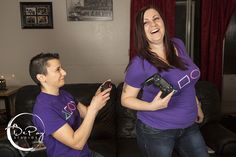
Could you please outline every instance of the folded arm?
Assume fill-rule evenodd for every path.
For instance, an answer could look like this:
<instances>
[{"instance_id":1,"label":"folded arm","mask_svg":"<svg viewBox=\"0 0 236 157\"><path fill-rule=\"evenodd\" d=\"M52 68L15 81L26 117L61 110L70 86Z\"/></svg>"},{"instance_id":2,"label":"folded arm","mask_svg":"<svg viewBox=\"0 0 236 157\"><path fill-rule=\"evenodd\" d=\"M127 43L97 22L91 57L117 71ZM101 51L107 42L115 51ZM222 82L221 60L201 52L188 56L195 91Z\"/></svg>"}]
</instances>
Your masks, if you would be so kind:
<instances>
[{"instance_id":1,"label":"folded arm","mask_svg":"<svg viewBox=\"0 0 236 157\"><path fill-rule=\"evenodd\" d=\"M96 94L93 98L89 106L87 107L81 104L78 105L80 110L79 110L81 115L84 116L83 122L81 124L79 128L75 131L72 129L68 123L65 124L52 134L53 137L62 143L74 149L82 150L88 139L91 133L92 128L97 114L100 109L105 106L106 102L110 99L110 92L111 88L108 89L102 92L96 93Z\"/></svg>"},{"instance_id":2,"label":"folded arm","mask_svg":"<svg viewBox=\"0 0 236 157\"><path fill-rule=\"evenodd\" d=\"M121 97L121 104L126 107L129 108L136 110L152 111L165 108L168 107L168 103L170 99L174 92L172 92L169 94L164 98L160 98L162 92L159 92L154 98L151 102L147 102L139 99L137 97L140 90L140 88L136 88L129 85L125 83L124 84Z\"/></svg>"}]
</instances>

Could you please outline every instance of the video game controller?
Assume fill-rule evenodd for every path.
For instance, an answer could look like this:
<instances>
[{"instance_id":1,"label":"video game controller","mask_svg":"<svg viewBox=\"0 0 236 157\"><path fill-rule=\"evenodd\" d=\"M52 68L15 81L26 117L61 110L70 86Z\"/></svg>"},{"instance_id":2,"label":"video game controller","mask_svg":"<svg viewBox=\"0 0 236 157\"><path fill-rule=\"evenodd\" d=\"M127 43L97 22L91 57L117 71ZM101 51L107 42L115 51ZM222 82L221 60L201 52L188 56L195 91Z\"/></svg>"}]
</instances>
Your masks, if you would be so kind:
<instances>
[{"instance_id":1,"label":"video game controller","mask_svg":"<svg viewBox=\"0 0 236 157\"><path fill-rule=\"evenodd\" d=\"M163 78L158 74L157 73L153 75L146 80L143 84L143 86L148 86L152 84L153 84L157 87L162 91L162 93L160 97L163 98L173 91L174 89L174 92L177 92L170 83L169 83Z\"/></svg>"},{"instance_id":2,"label":"video game controller","mask_svg":"<svg viewBox=\"0 0 236 157\"><path fill-rule=\"evenodd\" d=\"M101 92L107 89L112 87L112 85L111 81L107 81L102 85L101 86Z\"/></svg>"}]
</instances>

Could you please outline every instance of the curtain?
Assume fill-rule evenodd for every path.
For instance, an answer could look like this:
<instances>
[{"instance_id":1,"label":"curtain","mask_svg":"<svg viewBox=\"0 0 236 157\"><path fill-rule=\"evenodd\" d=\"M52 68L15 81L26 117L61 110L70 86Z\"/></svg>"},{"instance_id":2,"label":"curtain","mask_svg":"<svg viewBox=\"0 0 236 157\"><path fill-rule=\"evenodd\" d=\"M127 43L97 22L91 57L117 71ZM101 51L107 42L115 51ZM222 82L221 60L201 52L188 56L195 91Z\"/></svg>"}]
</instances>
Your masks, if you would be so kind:
<instances>
[{"instance_id":1,"label":"curtain","mask_svg":"<svg viewBox=\"0 0 236 157\"><path fill-rule=\"evenodd\" d=\"M200 65L201 73L201 79L209 81L213 83L218 87L219 91L221 91L222 85L222 71L223 67L222 60L222 56L223 42L226 31L231 17L236 7L236 0L202 0L201 3L201 49L200 47L201 55L201 67Z\"/></svg>"},{"instance_id":2,"label":"curtain","mask_svg":"<svg viewBox=\"0 0 236 157\"><path fill-rule=\"evenodd\" d=\"M138 11L138 10L147 5L151 5L150 4L158 7L162 12L165 17L167 24L166 28L167 27L169 32L169 36L172 37L174 36L175 32L175 0L131 0L131 8L130 31L130 45L129 56L131 60L135 55L134 42L135 23L136 14Z\"/></svg>"}]
</instances>

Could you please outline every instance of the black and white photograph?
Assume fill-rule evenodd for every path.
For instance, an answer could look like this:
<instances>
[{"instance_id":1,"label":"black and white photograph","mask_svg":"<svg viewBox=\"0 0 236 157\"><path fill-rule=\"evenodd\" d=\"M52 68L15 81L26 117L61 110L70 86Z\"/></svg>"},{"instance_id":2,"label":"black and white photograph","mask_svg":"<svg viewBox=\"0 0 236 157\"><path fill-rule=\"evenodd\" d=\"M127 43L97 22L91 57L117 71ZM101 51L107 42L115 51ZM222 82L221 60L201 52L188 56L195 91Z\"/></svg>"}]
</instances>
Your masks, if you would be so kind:
<instances>
[{"instance_id":1,"label":"black and white photograph","mask_svg":"<svg viewBox=\"0 0 236 157\"><path fill-rule=\"evenodd\" d=\"M20 2L21 23L21 27L24 29L31 29L36 28L34 29L41 28L53 28L53 23L52 6L52 2Z\"/></svg>"},{"instance_id":2,"label":"black and white photograph","mask_svg":"<svg viewBox=\"0 0 236 157\"><path fill-rule=\"evenodd\" d=\"M48 15L48 8L46 7L38 7L37 10L37 15Z\"/></svg>"},{"instance_id":3,"label":"black and white photograph","mask_svg":"<svg viewBox=\"0 0 236 157\"><path fill-rule=\"evenodd\" d=\"M47 24L48 22L48 16L38 16L38 20L37 18L38 24Z\"/></svg>"},{"instance_id":4,"label":"black and white photograph","mask_svg":"<svg viewBox=\"0 0 236 157\"><path fill-rule=\"evenodd\" d=\"M25 14L28 15L36 15L36 8L34 7L27 7L26 10Z\"/></svg>"},{"instance_id":5,"label":"black and white photograph","mask_svg":"<svg viewBox=\"0 0 236 157\"><path fill-rule=\"evenodd\" d=\"M33 25L37 23L36 16L26 16L26 24L33 24Z\"/></svg>"},{"instance_id":6,"label":"black and white photograph","mask_svg":"<svg viewBox=\"0 0 236 157\"><path fill-rule=\"evenodd\" d=\"M86 21L105 20L112 20L113 18L113 4L112 0L67 0L67 20L70 21Z\"/></svg>"}]
</instances>

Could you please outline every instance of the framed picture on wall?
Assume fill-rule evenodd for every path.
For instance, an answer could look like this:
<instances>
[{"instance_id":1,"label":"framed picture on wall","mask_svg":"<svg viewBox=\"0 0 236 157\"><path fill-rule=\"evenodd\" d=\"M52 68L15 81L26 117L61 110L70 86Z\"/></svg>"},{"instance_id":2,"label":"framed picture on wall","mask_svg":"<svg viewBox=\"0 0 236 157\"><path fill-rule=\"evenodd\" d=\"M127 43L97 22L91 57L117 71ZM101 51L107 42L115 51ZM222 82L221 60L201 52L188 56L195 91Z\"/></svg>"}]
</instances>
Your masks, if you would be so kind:
<instances>
[{"instance_id":1,"label":"framed picture on wall","mask_svg":"<svg viewBox=\"0 0 236 157\"><path fill-rule=\"evenodd\" d=\"M105 20L112 20L113 18L113 1L111 0L67 0L67 20L70 21L86 21Z\"/></svg>"},{"instance_id":2,"label":"framed picture on wall","mask_svg":"<svg viewBox=\"0 0 236 157\"><path fill-rule=\"evenodd\" d=\"M52 2L20 2L21 23L21 26L23 29L28 28L30 29L35 28L48 28L52 29L53 27L53 19L52 6Z\"/></svg>"}]
</instances>

